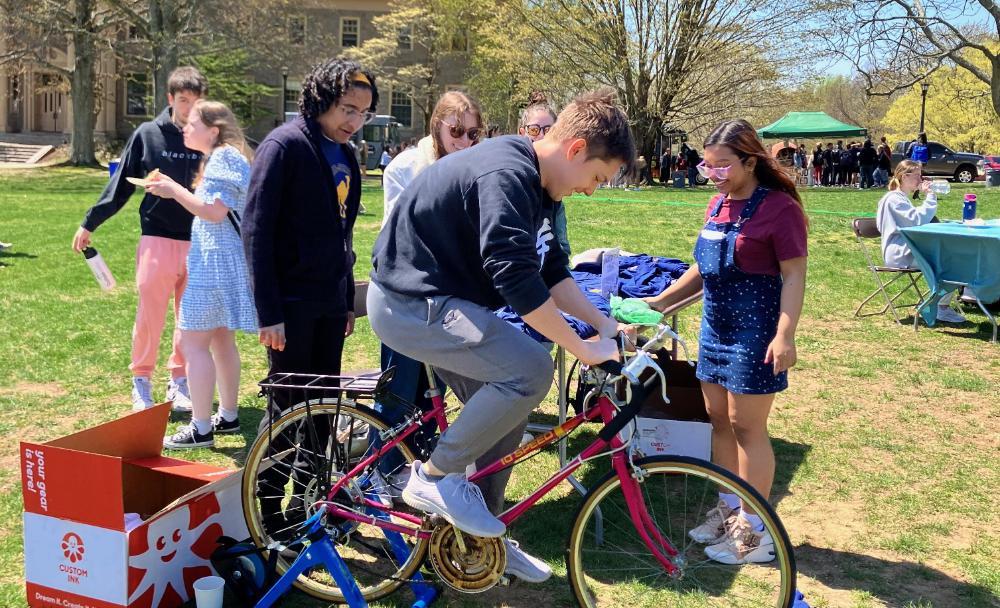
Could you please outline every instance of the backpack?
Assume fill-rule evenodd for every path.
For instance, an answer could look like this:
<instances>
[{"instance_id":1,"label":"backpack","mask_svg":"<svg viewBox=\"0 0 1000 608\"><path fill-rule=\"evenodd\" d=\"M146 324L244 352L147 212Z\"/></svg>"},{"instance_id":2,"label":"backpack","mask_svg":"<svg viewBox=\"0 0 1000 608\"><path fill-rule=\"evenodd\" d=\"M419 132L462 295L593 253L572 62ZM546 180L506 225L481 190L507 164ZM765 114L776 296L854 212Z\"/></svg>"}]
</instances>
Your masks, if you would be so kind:
<instances>
[{"instance_id":1,"label":"backpack","mask_svg":"<svg viewBox=\"0 0 1000 608\"><path fill-rule=\"evenodd\" d=\"M927 163L929 159L928 147L921 143L915 143L911 149L911 159L921 163Z\"/></svg>"},{"instance_id":2,"label":"backpack","mask_svg":"<svg viewBox=\"0 0 1000 608\"><path fill-rule=\"evenodd\" d=\"M850 149L844 149L840 154L840 164L845 166L852 165L854 160L853 154Z\"/></svg>"}]
</instances>

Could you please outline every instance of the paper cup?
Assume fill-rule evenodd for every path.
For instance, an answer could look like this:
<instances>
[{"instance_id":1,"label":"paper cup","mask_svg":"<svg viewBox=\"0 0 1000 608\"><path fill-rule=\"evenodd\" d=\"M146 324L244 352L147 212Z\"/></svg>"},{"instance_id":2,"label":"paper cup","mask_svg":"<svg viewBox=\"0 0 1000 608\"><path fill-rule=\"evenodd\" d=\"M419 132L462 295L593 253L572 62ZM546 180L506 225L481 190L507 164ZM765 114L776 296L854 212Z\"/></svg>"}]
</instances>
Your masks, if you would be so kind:
<instances>
[{"instance_id":1,"label":"paper cup","mask_svg":"<svg viewBox=\"0 0 1000 608\"><path fill-rule=\"evenodd\" d=\"M194 584L195 599L197 608L222 608L225 582L223 578L216 576L208 576L197 580Z\"/></svg>"}]
</instances>

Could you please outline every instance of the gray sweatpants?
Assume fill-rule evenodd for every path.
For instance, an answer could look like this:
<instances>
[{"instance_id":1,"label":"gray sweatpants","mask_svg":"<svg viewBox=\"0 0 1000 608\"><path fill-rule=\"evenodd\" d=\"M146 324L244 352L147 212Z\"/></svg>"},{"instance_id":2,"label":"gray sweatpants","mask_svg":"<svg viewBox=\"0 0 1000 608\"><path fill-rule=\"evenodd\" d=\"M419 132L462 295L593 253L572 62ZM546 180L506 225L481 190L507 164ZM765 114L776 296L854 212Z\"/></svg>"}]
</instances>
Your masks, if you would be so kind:
<instances>
[{"instance_id":1,"label":"gray sweatpants","mask_svg":"<svg viewBox=\"0 0 1000 608\"><path fill-rule=\"evenodd\" d=\"M538 406L547 394L553 379L551 356L546 348L496 316L489 309L459 298L447 296L420 298L399 294L371 282L367 296L367 311L372 328L383 343L394 350L414 359L432 365L447 385L452 387L464 406L458 417L441 436L431 458L436 466L447 473L464 473L468 464L475 463L480 469L517 448L523 434L529 413ZM505 489L511 473L509 468L479 482L488 506L495 515L503 510Z\"/></svg>"}]
</instances>

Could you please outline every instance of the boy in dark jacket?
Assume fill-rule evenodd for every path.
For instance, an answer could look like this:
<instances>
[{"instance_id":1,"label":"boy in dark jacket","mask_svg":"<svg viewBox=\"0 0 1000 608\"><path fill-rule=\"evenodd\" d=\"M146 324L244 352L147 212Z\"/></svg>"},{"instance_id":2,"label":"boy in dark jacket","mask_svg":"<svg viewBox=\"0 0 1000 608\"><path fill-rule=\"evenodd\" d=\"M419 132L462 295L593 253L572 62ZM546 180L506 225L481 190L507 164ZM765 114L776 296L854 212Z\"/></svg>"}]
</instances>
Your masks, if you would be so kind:
<instances>
[{"instance_id":1,"label":"boy in dark jacket","mask_svg":"<svg viewBox=\"0 0 1000 608\"><path fill-rule=\"evenodd\" d=\"M256 151L247 198L242 234L260 329L258 338L267 348L271 374L284 372L339 375L344 341L354 328L353 229L361 201L361 172L349 140L373 115L379 98L374 76L352 60L332 59L316 66L304 80L299 101L300 116L270 132ZM265 529L272 535L305 518L301 490L311 479L299 480L296 472L293 499L282 512L280 496L261 501ZM291 404L285 394L277 394L271 402L272 411L260 423L264 433L271 417L278 418ZM284 487L290 469L274 466L261 478L272 475L271 487ZM325 445L327 435L319 428L317 436L276 439ZM296 462L292 464L306 476L315 464Z\"/></svg>"},{"instance_id":2,"label":"boy in dark jacket","mask_svg":"<svg viewBox=\"0 0 1000 608\"><path fill-rule=\"evenodd\" d=\"M413 179L374 244L372 281L366 298L372 328L385 344L411 358L431 364L465 404L460 415L442 436L426 462L414 461L402 499L412 507L440 515L460 529L476 536L500 537L506 528L494 515L501 511L510 469L485 477L477 489L465 476L468 465L484 466L516 449L530 413L547 394L552 380L552 360L547 349L493 314L493 309L508 303L530 326L586 363L593 364L618 357L613 340L619 325L592 306L571 278L566 257L552 231L555 203L575 193L589 194L619 172L620 166L636 157L627 118L607 91L582 95L560 113L553 129L541 140L533 142L523 137L498 137L439 160ZM542 582L552 574L547 565L507 542L507 572L525 581ZM558 313L562 309L598 328L602 341L582 341Z\"/></svg>"},{"instance_id":3,"label":"boy in dark jacket","mask_svg":"<svg viewBox=\"0 0 1000 608\"><path fill-rule=\"evenodd\" d=\"M187 278L186 263L190 242L193 216L174 199L164 199L146 193L139 207L141 235L137 250L136 279L138 298L130 368L133 376L132 409L139 410L154 406L151 383L168 305L172 294L176 319ZM90 246L92 233L122 208L134 192L136 187L125 178L143 178L156 169L189 188L200 166L201 153L185 148L181 129L186 125L189 112L197 100L207 93L207 82L196 68L180 66L168 77L168 106L155 120L142 123L126 143L118 169L94 206L89 209L73 240L73 249L78 252ZM191 411L191 402L186 380L185 361L179 346L180 333L176 326L173 335L173 349L167 364L172 377L167 386L166 397L177 411Z\"/></svg>"}]
</instances>

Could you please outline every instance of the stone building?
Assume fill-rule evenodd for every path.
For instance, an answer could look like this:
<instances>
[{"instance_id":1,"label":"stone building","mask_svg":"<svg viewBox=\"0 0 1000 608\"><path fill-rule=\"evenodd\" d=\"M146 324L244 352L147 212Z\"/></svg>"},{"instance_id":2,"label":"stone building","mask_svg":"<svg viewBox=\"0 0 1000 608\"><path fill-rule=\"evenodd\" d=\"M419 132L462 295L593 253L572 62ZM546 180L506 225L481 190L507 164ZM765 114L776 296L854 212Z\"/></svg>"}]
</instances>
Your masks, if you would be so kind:
<instances>
[{"instance_id":1,"label":"stone building","mask_svg":"<svg viewBox=\"0 0 1000 608\"><path fill-rule=\"evenodd\" d=\"M271 115L245 128L250 136L259 140L281 120L284 112L296 112L301 79L315 61L340 54L346 48L359 45L365 40L376 35L371 19L388 10L388 0L301 0L273 18L275 25L286 29L284 48L286 58L278 66L263 58L259 61L251 60L255 70L246 76L283 92L262 101ZM68 84L51 70L34 64L17 74L0 66L0 141L36 141L55 144L69 141L72 123ZM152 117L152 75L132 68L109 53L99 61L96 140L113 142L127 138L138 124ZM423 136L424 118L405 92L381 86L378 113L392 115L400 125L400 139ZM466 54L458 50L443 64L442 90L461 86L467 63ZM65 49L50 49L49 61L56 65L72 66L72 46ZM402 61L418 61L417 56L403 51ZM408 39L401 36L400 45L403 50Z\"/></svg>"}]
</instances>

